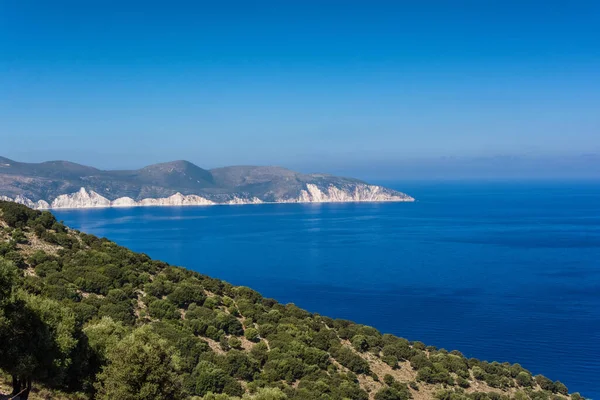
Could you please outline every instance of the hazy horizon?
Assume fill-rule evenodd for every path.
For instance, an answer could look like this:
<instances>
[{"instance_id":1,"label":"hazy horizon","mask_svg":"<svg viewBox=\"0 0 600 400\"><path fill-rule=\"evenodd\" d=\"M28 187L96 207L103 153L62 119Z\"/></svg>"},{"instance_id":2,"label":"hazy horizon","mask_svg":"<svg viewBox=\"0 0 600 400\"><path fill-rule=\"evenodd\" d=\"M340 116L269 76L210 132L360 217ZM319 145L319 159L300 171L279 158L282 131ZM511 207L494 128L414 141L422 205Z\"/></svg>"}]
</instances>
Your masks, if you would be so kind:
<instances>
[{"instance_id":1,"label":"hazy horizon","mask_svg":"<svg viewBox=\"0 0 600 400\"><path fill-rule=\"evenodd\" d=\"M570 157L505 156L468 158L442 157L433 159L407 160L390 164L371 165L358 163L353 165L328 166L317 163L307 166L288 164L253 164L261 166L277 166L305 173L324 173L381 182L417 181L494 180L600 180L600 154L582 154ZM0 155L16 162L37 163L52 161L68 161L104 170L134 170L153 164L182 160L181 158L168 160L150 160L144 164L126 162L121 158L99 163L90 163L83 160L55 158L39 159L32 158L19 159L5 155ZM213 165L206 165L200 161L188 159L188 161L204 169L208 169L249 164Z\"/></svg>"},{"instance_id":2,"label":"hazy horizon","mask_svg":"<svg viewBox=\"0 0 600 400\"><path fill-rule=\"evenodd\" d=\"M431 5L384 2L287 2L261 1L252 3L232 1L218 4L180 3L178 7L138 1L98 6L84 2L7 1L0 4L0 33L5 39L0 56L0 155L31 163L58 158L103 168L135 168L156 162L185 159L205 168L229 165L278 165L305 172L319 171L368 179L502 179L510 178L579 179L600 178L600 46L600 2L469 2Z\"/></svg>"}]
</instances>

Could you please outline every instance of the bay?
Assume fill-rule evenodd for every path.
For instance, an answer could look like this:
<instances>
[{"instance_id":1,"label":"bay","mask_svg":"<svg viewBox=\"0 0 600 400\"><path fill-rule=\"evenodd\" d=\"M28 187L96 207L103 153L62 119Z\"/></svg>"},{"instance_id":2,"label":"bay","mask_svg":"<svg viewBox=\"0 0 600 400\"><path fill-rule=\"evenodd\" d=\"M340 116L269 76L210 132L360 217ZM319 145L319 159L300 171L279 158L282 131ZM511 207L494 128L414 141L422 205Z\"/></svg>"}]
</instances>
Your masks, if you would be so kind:
<instances>
[{"instance_id":1,"label":"bay","mask_svg":"<svg viewBox=\"0 0 600 400\"><path fill-rule=\"evenodd\" d=\"M55 215L73 228L108 238L135 251L239 285L248 286L281 302L292 302L309 311L366 324L387 332L447 349L458 349L467 356L490 360L518 362L535 374L541 373L591 397L600 397L600 184L591 182L533 182L459 183L408 182L386 184L418 198L416 203L280 204L233 206L124 208L120 209L54 210Z\"/></svg>"}]
</instances>

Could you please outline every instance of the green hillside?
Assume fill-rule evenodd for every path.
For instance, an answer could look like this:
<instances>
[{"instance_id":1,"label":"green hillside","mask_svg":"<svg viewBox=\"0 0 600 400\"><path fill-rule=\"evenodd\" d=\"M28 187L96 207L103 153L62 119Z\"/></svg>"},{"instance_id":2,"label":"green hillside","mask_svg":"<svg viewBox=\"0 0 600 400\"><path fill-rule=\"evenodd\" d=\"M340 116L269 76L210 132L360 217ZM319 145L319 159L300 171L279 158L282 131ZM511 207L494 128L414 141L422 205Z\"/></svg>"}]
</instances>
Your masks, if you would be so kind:
<instances>
[{"instance_id":1,"label":"green hillside","mask_svg":"<svg viewBox=\"0 0 600 400\"><path fill-rule=\"evenodd\" d=\"M374 399L379 400L412 399L568 399L568 390L563 384L529 372L519 365L467 359L458 351L447 351L380 332L371 327L310 313L291 304L283 305L246 287L239 287L135 253L108 240L72 230L57 222L49 212L38 212L14 203L0 201L0 395L11 386L26 399L29 386L33 387L29 398L100 399L232 399Z\"/></svg>"}]
</instances>

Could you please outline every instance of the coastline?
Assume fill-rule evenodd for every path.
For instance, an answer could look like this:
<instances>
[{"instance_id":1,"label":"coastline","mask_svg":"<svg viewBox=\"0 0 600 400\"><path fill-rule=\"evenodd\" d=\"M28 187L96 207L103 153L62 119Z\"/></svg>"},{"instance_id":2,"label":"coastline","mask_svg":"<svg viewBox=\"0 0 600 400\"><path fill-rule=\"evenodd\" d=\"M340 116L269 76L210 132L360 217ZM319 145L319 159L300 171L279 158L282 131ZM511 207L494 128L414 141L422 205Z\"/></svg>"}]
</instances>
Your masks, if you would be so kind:
<instances>
[{"instance_id":1,"label":"coastline","mask_svg":"<svg viewBox=\"0 0 600 400\"><path fill-rule=\"evenodd\" d=\"M114 208L161 207L176 207L234 205L279 204L311 204L334 203L375 203L398 202L415 202L414 198L403 193L393 194L384 192L382 187L373 185L364 185L362 192L357 189L353 192L343 191L331 185L325 192L313 185L307 185L307 190L302 190L299 196L294 198L284 198L274 201L263 201L257 197L245 198L234 195L229 200L221 202L214 201L194 194L184 195L179 192L164 198L145 198L137 201L129 197L121 197L114 200L110 200L93 191L88 191L82 187L78 192L60 195L50 202L45 200L34 201L20 194L14 198L0 195L0 200L15 202L37 210L97 209Z\"/></svg>"}]
</instances>

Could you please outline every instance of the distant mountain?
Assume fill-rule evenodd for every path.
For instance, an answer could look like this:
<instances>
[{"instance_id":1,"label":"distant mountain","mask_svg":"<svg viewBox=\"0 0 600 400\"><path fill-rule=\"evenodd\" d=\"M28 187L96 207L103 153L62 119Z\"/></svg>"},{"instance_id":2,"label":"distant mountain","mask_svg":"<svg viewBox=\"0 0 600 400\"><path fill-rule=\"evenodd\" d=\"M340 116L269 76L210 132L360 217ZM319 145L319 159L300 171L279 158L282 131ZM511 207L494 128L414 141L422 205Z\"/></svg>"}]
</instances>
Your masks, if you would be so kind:
<instances>
[{"instance_id":1,"label":"distant mountain","mask_svg":"<svg viewBox=\"0 0 600 400\"><path fill-rule=\"evenodd\" d=\"M279 167L236 166L205 170L185 160L151 165L137 170L103 170L65 161L54 161L39 163L23 163L0 157L0 198L15 201L37 209L54 208L63 208L192 205L229 204L253 204L267 202L367 202L390 201L413 201L413 198L403 193L355 179L338 177L325 174L303 174Z\"/></svg>"}]
</instances>

